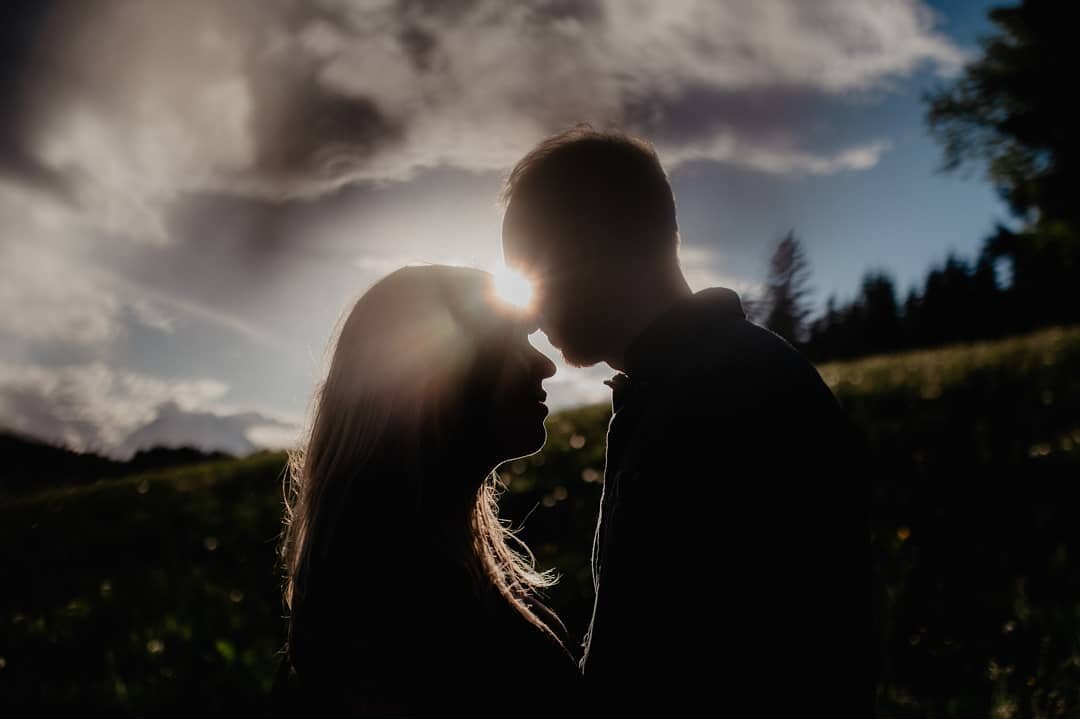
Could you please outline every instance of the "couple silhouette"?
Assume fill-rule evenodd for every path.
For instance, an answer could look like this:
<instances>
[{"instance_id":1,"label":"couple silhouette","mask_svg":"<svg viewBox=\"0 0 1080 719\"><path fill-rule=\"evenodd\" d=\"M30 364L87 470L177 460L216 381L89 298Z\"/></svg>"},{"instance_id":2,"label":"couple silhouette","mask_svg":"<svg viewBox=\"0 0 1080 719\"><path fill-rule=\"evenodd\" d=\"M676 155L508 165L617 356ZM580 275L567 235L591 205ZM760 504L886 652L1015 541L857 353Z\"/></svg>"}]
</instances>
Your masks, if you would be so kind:
<instances>
[{"instance_id":1,"label":"couple silhouette","mask_svg":"<svg viewBox=\"0 0 1080 719\"><path fill-rule=\"evenodd\" d=\"M679 266L675 199L653 146L638 137L583 125L544 140L516 165L504 186L504 260L535 283L532 311L497 302L491 276L478 270L443 266L405 267L381 279L356 302L340 330L327 377L315 394L309 435L291 457L283 540L288 636L273 692L275 714L284 716L456 717L655 716L865 716L864 643L853 638L865 625L866 490L856 475L859 436L812 365L780 337L747 320L736 292L720 287L692 293ZM543 381L556 367L526 339L539 327L572 366L606 363L615 370L601 505L593 549L594 609L583 647L577 647L543 595L552 580L498 518L495 469L503 462L537 452L545 442Z\"/></svg>"}]
</instances>

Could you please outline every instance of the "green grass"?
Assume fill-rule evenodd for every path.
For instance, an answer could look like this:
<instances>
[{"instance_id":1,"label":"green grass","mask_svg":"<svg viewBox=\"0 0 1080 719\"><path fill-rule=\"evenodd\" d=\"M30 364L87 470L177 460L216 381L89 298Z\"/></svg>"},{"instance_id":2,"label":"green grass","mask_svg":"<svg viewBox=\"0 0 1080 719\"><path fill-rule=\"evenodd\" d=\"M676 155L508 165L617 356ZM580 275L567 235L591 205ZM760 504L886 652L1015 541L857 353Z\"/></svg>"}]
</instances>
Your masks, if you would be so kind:
<instances>
[{"instance_id":1,"label":"green grass","mask_svg":"<svg viewBox=\"0 0 1080 719\"><path fill-rule=\"evenodd\" d=\"M873 358L822 367L822 374L868 436L876 462L870 469L875 623L884 664L878 695L880 717L970 716L1046 717L1073 716L1080 712L1080 565L1071 560L1080 553L1080 328L1049 330L1005 340Z\"/></svg>"},{"instance_id":2,"label":"green grass","mask_svg":"<svg viewBox=\"0 0 1080 719\"><path fill-rule=\"evenodd\" d=\"M1080 328L1063 328L1059 327L1002 340L953 345L948 347L874 356L852 361L828 363L818 367L821 375L834 391L844 395L870 395L900 390L913 391L923 399L932 400L986 375L1000 375L1039 386L1048 379L1056 381L1060 369L1073 365L1080 353ZM1051 394L1045 403L1052 403L1052 393L1058 387L1040 387Z\"/></svg>"},{"instance_id":3,"label":"green grass","mask_svg":"<svg viewBox=\"0 0 1080 719\"><path fill-rule=\"evenodd\" d=\"M820 371L869 438L876 462L866 473L873 500L870 542L873 553L875 624L884 664L877 697L881 716L1065 716L1080 711L1080 588L1080 495L1080 329L1054 329L1024 337L826 365ZM24 715L29 707L147 716L262 712L284 630L276 550L280 526L283 453L262 453L243 460L223 461L55 490L0 506L0 715ZM504 466L503 514L519 524L542 565L557 567L563 577L550 598L578 636L587 623L592 600L588 561L599 495L608 408L597 406L553 415L548 421L549 441L542 454Z\"/></svg>"},{"instance_id":4,"label":"green grass","mask_svg":"<svg viewBox=\"0 0 1080 719\"><path fill-rule=\"evenodd\" d=\"M272 675L282 616L275 570L274 548L280 520L280 479L284 454L267 453L240 460L219 462L101 482L69 490L53 490L32 499L14 502L3 509L0 536L4 554L4 639L0 647L4 667L0 672L0 705L78 710L91 706L127 714L154 715L178 713L184 708L216 713L260 705Z\"/></svg>"}]
</instances>

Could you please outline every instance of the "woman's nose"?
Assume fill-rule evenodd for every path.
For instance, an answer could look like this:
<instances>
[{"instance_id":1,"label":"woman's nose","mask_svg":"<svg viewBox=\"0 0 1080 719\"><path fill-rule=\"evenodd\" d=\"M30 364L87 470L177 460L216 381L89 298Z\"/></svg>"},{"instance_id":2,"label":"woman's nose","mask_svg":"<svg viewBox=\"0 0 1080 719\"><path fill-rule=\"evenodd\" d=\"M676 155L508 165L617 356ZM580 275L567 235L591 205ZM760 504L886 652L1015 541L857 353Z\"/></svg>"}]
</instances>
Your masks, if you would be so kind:
<instances>
[{"instance_id":1,"label":"woman's nose","mask_svg":"<svg viewBox=\"0 0 1080 719\"><path fill-rule=\"evenodd\" d=\"M534 363L537 368L539 373L542 378L547 378L556 374L556 365L544 354L535 348L531 349L534 356Z\"/></svg>"}]
</instances>

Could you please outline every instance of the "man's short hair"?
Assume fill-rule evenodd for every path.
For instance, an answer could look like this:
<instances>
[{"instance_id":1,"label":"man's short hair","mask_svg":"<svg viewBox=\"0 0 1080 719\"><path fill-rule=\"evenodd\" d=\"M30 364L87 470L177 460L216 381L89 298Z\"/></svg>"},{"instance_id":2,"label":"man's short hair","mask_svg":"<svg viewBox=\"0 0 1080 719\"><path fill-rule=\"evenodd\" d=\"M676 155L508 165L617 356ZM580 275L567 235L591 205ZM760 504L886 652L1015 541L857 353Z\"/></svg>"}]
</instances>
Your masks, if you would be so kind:
<instances>
[{"instance_id":1,"label":"man's short hair","mask_svg":"<svg viewBox=\"0 0 1080 719\"><path fill-rule=\"evenodd\" d=\"M544 140L516 164L505 183L501 196L507 215L504 224L504 235L521 227L541 230L546 242L569 240L594 246L580 249L652 256L675 253L679 244L674 197L667 176L651 143L639 137L613 130L598 130L587 124L581 124Z\"/></svg>"}]
</instances>

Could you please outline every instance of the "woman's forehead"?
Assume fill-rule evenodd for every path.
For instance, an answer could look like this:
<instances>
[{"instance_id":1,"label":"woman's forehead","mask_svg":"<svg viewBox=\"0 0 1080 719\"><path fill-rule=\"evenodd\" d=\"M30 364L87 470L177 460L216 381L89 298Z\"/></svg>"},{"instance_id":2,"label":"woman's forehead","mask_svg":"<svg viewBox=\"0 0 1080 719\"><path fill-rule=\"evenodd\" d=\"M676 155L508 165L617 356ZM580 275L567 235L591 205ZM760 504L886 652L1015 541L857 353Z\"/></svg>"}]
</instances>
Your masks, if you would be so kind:
<instances>
[{"instance_id":1,"label":"woman's forehead","mask_svg":"<svg viewBox=\"0 0 1080 719\"><path fill-rule=\"evenodd\" d=\"M502 313L492 316L492 321L487 328L487 333L496 334L504 336L526 338L539 329L539 325L534 314L521 312L517 313Z\"/></svg>"}]
</instances>

